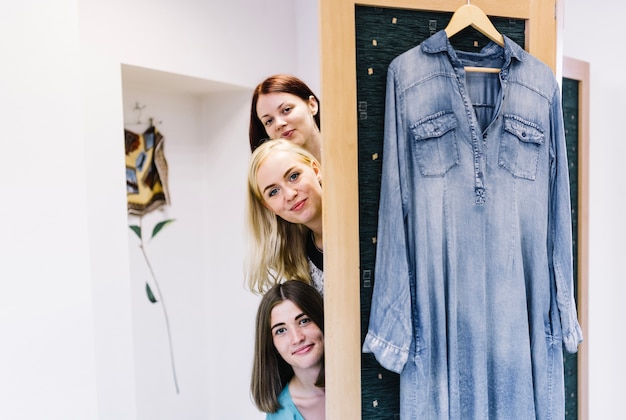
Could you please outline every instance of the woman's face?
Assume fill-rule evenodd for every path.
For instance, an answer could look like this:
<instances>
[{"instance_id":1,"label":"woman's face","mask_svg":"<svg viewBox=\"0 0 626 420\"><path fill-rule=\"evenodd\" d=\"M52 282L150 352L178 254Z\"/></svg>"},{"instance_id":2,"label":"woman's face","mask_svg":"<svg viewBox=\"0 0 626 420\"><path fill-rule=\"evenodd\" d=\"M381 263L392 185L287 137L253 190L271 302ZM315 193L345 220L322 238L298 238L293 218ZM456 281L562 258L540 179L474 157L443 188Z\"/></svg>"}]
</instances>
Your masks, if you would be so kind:
<instances>
[{"instance_id":1,"label":"woman's face","mask_svg":"<svg viewBox=\"0 0 626 420\"><path fill-rule=\"evenodd\" d=\"M317 140L319 135L319 129L316 124L314 117L318 110L318 104L315 98L312 96L306 101L295 95L287 93L278 92L276 93L263 94L258 97L256 109L257 115L259 119L262 123L269 138L274 139L285 138L306 149L311 150L311 143Z\"/></svg>"},{"instance_id":2,"label":"woman's face","mask_svg":"<svg viewBox=\"0 0 626 420\"><path fill-rule=\"evenodd\" d=\"M322 209L322 199L321 174L316 163L309 164L302 161L300 156L292 152L287 151L275 150L262 161L258 169L256 178L258 187L262 195L265 206L278 216L289 222L302 224L314 230L313 226L321 225Z\"/></svg>"},{"instance_id":3,"label":"woman's face","mask_svg":"<svg viewBox=\"0 0 626 420\"><path fill-rule=\"evenodd\" d=\"M293 367L296 374L299 369L320 368L324 350L324 340L322 330L295 304L289 300L284 300L272 309L270 317L271 330L274 346L282 358Z\"/></svg>"}]
</instances>

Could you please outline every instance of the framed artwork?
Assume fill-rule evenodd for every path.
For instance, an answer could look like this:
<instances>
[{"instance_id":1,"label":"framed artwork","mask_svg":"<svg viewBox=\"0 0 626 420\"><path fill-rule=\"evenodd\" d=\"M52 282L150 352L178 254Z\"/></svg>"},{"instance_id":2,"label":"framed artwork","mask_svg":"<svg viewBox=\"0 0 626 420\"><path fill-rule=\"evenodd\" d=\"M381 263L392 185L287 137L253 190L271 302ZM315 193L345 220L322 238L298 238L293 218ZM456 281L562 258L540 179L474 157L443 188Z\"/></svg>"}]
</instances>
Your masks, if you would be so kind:
<instances>
[{"instance_id":1,"label":"framed artwork","mask_svg":"<svg viewBox=\"0 0 626 420\"><path fill-rule=\"evenodd\" d=\"M128 213L135 215L144 215L168 203L167 163L163 152L163 136L152 124L143 133L138 134L125 129L125 152Z\"/></svg>"}]
</instances>

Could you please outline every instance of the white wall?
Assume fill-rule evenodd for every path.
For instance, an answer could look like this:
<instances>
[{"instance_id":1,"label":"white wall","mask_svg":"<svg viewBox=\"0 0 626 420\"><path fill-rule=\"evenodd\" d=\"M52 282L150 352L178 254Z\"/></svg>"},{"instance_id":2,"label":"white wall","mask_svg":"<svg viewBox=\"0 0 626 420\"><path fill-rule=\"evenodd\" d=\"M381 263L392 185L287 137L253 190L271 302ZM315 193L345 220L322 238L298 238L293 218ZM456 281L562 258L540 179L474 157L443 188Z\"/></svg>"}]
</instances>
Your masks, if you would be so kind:
<instances>
[{"instance_id":1,"label":"white wall","mask_svg":"<svg viewBox=\"0 0 626 420\"><path fill-rule=\"evenodd\" d=\"M320 67L319 32L319 2L316 0L295 0L296 10L296 25L298 29L297 46L296 50L297 56L297 73L321 99L322 103L321 92Z\"/></svg>"},{"instance_id":2,"label":"white wall","mask_svg":"<svg viewBox=\"0 0 626 420\"><path fill-rule=\"evenodd\" d=\"M312 49L310 63L294 54L297 43L318 36L301 32L296 23L296 9L303 6L287 0L246 1L114 1L105 3L86 0L29 0L3 5L0 11L0 118L3 128L0 162L3 231L0 237L0 419L119 419L158 418L250 418L256 413L247 395L251 357L251 327L257 299L242 288L239 267L216 267L207 262L240 251L243 189L247 151L247 111L250 89L270 73L289 72L305 78L320 61ZM146 372L161 376L159 359L151 371L142 359L150 349L143 347L141 337L159 334L158 323L135 302L136 286L131 280L129 254L135 251L127 225L122 153L123 119L122 63L200 78L241 88L240 94L193 97L170 92L149 103L153 106L168 103L197 113L214 113L216 118L201 118L190 144L198 147L198 155L171 141L173 165L174 201L193 199L177 180L199 175L197 190L215 192L198 200L213 211L201 222L207 237L199 239L196 232L179 240L202 245L202 250L178 257L177 264L205 264L206 270L169 290L172 324L176 323L182 403L161 398L170 378L147 390ZM206 159L206 168L192 175L184 163ZM180 233L173 227L158 236L155 246ZM176 223L183 232L192 231L186 214ZM229 170L237 175L215 187L211 181L227 178ZM196 327L201 329L201 339L192 341ZM219 140L228 146L215 151L214 146ZM173 130L173 121L185 122L177 116L167 120ZM136 94L155 95L153 89Z\"/></svg>"},{"instance_id":3,"label":"white wall","mask_svg":"<svg viewBox=\"0 0 626 420\"><path fill-rule=\"evenodd\" d=\"M84 148L81 123L80 69L77 9L75 0L44 1L26 0L18 3L3 3L0 7L0 109L0 219L2 226L0 233L0 418L13 420L42 418L49 419L92 419L97 417L92 290L90 271Z\"/></svg>"},{"instance_id":4,"label":"white wall","mask_svg":"<svg viewBox=\"0 0 626 420\"><path fill-rule=\"evenodd\" d=\"M622 333L623 298L626 294L626 268L624 264L626 229L625 209L626 205L626 185L623 181L624 157L626 153L626 133L623 129L623 99L626 95L626 79L619 74L626 63L620 41L623 37L623 17L626 12L626 3L607 0L600 0L592 3L582 0L565 0L564 5L564 24L563 51L566 56L590 62L590 162L589 323L588 331L584 331L589 351L589 391L590 419L603 419L614 418L623 413L623 379L626 375L626 361L623 356L623 350L626 346L626 339Z\"/></svg>"},{"instance_id":5,"label":"white wall","mask_svg":"<svg viewBox=\"0 0 626 420\"><path fill-rule=\"evenodd\" d=\"M294 5L288 1L179 2L123 1L105 4L80 1L80 18L84 82L83 99L89 115L85 124L90 140L87 153L90 182L97 194L90 195L91 215L90 231L117 238L120 231L131 241L129 250L114 241L92 243L92 279L108 296L131 295L113 315L106 301L95 299L97 351L99 416L115 419L126 414L138 419L209 418L253 418L260 415L251 403L248 392L256 298L243 289L241 275L243 251L241 229L247 155L247 118L251 88L268 75L280 71L297 73L296 43L299 32L294 19ZM178 219L152 243L164 296L167 300L180 395L174 395L163 325L159 325L158 305L147 305L138 275L142 267L132 235L119 218L125 217L125 195L119 188L122 174L121 145L111 139L121 139L122 120L128 121L128 105L137 101L147 106L145 115L164 120L160 127L165 135L171 172L172 206L167 215ZM138 79L132 91L121 87L122 63L223 84L228 93L213 85L208 92L182 89ZM111 253L123 263L130 253L131 279L126 264L117 265L117 284L110 283ZM112 358L111 331L122 331L124 353ZM119 388L120 376L128 389ZM268 30L279 22L280 30ZM111 210L103 218L102 207ZM122 111L122 100L128 104Z\"/></svg>"},{"instance_id":6,"label":"white wall","mask_svg":"<svg viewBox=\"0 0 626 420\"><path fill-rule=\"evenodd\" d=\"M154 117L158 129L164 136L164 148L168 166L168 183L171 199L170 205L142 217L143 237L148 239L156 223L169 219L176 219L151 240L145 240L145 250L155 274L153 278L140 250L138 237L128 229L131 272L130 280L133 318L137 419L193 419L234 417L253 418L257 414L248 397L254 318L257 299L244 289L241 278L243 238L240 225L243 219L242 193L245 183L245 159L233 158L248 155L246 143L232 134L232 127L245 127L247 114L240 106L249 100L250 92L246 89L202 95L181 92L173 85L164 90L162 85L137 88L124 82L124 125L133 132L143 132L149 115ZM143 124L133 124L138 115L133 109L136 102L146 106L142 112ZM147 298L145 288L147 282L159 301L153 305ZM216 120L216 113L206 108L205 103L212 103L226 115ZM230 130L229 137L219 133L215 126ZM128 223L139 224L139 218L131 215ZM221 402L227 398L236 407L227 407ZM164 305L167 310L168 325L164 315Z\"/></svg>"},{"instance_id":7,"label":"white wall","mask_svg":"<svg viewBox=\"0 0 626 420\"><path fill-rule=\"evenodd\" d=\"M3 225L0 247L0 419L134 419L151 414L145 407L147 395L137 361L145 351L135 343L144 321L133 299L136 285L131 282L129 253L133 251L127 226L121 139L124 117L121 63L130 64L250 89L268 74L285 71L300 75L319 91L316 9L312 0L169 1L150 1L28 0L3 4L0 10L0 121L2 125L0 161L0 219ZM624 253L626 188L619 173L626 143L621 125L621 99L626 93L626 82L615 72L625 64L618 44L625 5L621 2L568 0L564 2L564 55L591 62L591 91L589 331L584 331L589 344L590 418L614 418L621 410L621 380L626 374L626 363L620 353L625 343L619 331L621 297L625 292L626 269L621 262ZM208 391L205 396L194 395L185 410L199 410L214 419L246 398L249 361L245 346L229 347L233 328L221 317L233 312L225 297L235 295L242 299L237 307L252 311L255 302L225 268L207 268L203 278L194 278L192 287L205 288L188 305L193 308L206 303L206 314L216 310L220 318L201 319L202 312L177 312L210 333L219 348L206 341L184 345L189 359L200 359L201 349L217 349L195 368L211 373L220 368L227 372L190 385ZM240 174L246 163L233 157L245 154L246 94L215 94L198 98L168 93L149 103L154 106L168 101L212 118L200 119L200 127L194 135L201 157L190 155L172 145L173 158L206 160L199 189L211 189L217 197L202 197L202 208L217 206L215 218L232 223L243 214L227 204L243 199L232 189L239 180L209 188L210 180L229 172ZM229 229L229 223L212 223L205 217L203 253L193 255L194 261L211 257L223 258L237 246L237 234ZM211 396L230 387L240 393L215 403ZM247 334L248 313L235 320L239 327L234 333ZM224 248L210 238L231 238ZM185 362L180 362L181 382L185 380ZM174 227L156 240L178 233ZM178 177L194 176L180 167ZM192 333L179 326L186 341ZM153 87L137 94L155 95ZM173 297L172 307L183 305ZM183 200L178 190L172 199Z\"/></svg>"},{"instance_id":8,"label":"white wall","mask_svg":"<svg viewBox=\"0 0 626 420\"><path fill-rule=\"evenodd\" d=\"M209 413L210 419L231 418L255 418L249 395L250 377L252 366L252 352L254 340L254 324L258 298L243 288L242 277L244 244L242 240L243 231L245 187L247 178L247 161L235 157L249 154L248 142L233 141L231 130L237 124L245 128L249 117L249 91L242 96L226 92L204 99L203 110L207 117L203 129L212 134L212 141L207 144L203 151L205 187L207 192L204 198L206 208L213 214L221 214L219 218L205 218L205 261L212 261L205 271L205 278L210 287L207 304L211 311L209 322L212 353L210 358L209 395L225 397L213 398ZM234 112L244 99L247 107L239 112Z\"/></svg>"}]
</instances>

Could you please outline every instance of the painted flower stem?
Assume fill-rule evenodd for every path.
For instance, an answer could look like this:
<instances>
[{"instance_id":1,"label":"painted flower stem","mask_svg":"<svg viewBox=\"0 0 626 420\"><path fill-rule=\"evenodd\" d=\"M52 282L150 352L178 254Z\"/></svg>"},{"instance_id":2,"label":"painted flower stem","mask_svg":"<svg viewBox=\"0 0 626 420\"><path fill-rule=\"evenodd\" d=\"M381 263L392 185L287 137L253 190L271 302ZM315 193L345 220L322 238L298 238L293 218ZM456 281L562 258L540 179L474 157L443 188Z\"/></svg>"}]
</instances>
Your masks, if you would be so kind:
<instances>
[{"instance_id":1,"label":"painted flower stem","mask_svg":"<svg viewBox=\"0 0 626 420\"><path fill-rule=\"evenodd\" d=\"M173 345L169 320L163 295L158 282L156 276L149 259L144 244L144 237L142 233L140 236L140 243L139 247L145 260L155 285L163 310L167 333L169 346L170 359L174 383L177 395L180 393L177 377L174 355ZM139 222L140 232L142 228L142 218L140 218Z\"/></svg>"}]
</instances>

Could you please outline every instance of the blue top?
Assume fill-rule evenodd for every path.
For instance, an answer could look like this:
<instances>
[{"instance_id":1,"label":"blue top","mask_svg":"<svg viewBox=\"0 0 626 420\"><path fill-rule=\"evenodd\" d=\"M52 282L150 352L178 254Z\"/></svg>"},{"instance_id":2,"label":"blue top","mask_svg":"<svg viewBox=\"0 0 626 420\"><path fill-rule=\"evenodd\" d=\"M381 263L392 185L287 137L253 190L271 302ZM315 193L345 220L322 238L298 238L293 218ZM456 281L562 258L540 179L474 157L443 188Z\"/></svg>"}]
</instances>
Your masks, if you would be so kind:
<instances>
[{"instance_id":1,"label":"blue top","mask_svg":"<svg viewBox=\"0 0 626 420\"><path fill-rule=\"evenodd\" d=\"M283 389L281 393L278 398L278 401L281 407L277 412L273 413L268 413L266 416L266 420L304 420L303 416L299 412L292 399L287 384Z\"/></svg>"},{"instance_id":2,"label":"blue top","mask_svg":"<svg viewBox=\"0 0 626 420\"><path fill-rule=\"evenodd\" d=\"M363 350L374 354L383 367L401 374L401 418L485 419L489 418L564 419L563 348L574 353L582 338L574 304L570 199L567 158L559 86L551 70L505 36L504 48L492 43L476 54L454 50L443 30L393 60L387 74L384 144L375 275L370 320ZM500 73L465 73L464 66L500 67Z\"/></svg>"}]
</instances>

